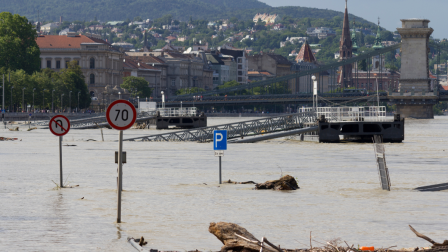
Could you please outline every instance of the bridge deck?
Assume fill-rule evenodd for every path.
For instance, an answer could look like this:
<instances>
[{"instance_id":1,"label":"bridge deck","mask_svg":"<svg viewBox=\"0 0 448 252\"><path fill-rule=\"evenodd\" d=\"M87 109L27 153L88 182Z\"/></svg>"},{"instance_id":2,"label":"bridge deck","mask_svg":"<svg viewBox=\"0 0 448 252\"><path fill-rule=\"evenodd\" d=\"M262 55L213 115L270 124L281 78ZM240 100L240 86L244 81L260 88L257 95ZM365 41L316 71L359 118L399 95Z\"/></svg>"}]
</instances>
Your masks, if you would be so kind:
<instances>
[{"instance_id":1,"label":"bridge deck","mask_svg":"<svg viewBox=\"0 0 448 252\"><path fill-rule=\"evenodd\" d=\"M194 129L153 135L144 136L126 139L123 141L192 141L205 142L213 139L213 130L228 130L227 138L231 139L240 137L251 136L295 129L303 128L305 124L315 122L315 118L314 113L298 113L288 115L273 117L269 117L261 119L247 121L214 126Z\"/></svg>"}]
</instances>

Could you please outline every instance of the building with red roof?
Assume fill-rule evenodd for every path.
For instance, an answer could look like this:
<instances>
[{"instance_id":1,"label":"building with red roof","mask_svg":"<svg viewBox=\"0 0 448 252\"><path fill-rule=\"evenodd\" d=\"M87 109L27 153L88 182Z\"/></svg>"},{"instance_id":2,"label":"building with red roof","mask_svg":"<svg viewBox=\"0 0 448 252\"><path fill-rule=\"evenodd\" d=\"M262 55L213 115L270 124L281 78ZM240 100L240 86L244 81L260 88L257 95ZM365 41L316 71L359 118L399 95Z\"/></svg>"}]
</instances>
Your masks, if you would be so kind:
<instances>
[{"instance_id":1,"label":"building with red roof","mask_svg":"<svg viewBox=\"0 0 448 252\"><path fill-rule=\"evenodd\" d=\"M98 93L104 93L107 86L109 91L114 87L118 87L122 84L123 66L123 62L124 54L118 49L113 47L107 42L101 39L99 35L92 34L90 37L82 35L77 35L73 32L70 32L66 35L61 36L55 35L41 35L36 38L36 42L40 49L41 69L48 68L57 71L68 67L68 62L72 61L76 61L80 67L85 77L85 81L92 96L98 97Z\"/></svg>"}]
</instances>

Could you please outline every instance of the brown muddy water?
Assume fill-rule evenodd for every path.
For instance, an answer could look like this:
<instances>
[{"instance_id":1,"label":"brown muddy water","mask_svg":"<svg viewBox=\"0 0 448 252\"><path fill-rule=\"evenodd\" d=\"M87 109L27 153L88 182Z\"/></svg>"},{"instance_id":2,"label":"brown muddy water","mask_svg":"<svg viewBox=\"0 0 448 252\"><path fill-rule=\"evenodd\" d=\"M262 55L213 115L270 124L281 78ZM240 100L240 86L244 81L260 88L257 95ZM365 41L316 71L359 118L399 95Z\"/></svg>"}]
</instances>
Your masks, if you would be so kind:
<instances>
[{"instance_id":1,"label":"brown muddy water","mask_svg":"<svg viewBox=\"0 0 448 252\"><path fill-rule=\"evenodd\" d=\"M122 213L122 224L116 224L116 167L113 155L117 148L118 131L104 129L105 142L101 142L100 130L72 130L64 138L64 144L77 146L63 147L64 177L68 183L80 187L57 190L53 181L59 184L58 139L47 130L10 132L0 128L0 136L17 137L23 141L0 142L0 251L135 251L126 241L127 236L143 237L149 242L148 247L161 250L190 250L217 251L222 245L208 230L209 223L222 221L238 223L259 238L263 236L284 248L305 248L309 241L309 231L313 232L314 239L322 242L337 238L362 246L388 247L392 246L405 247L428 246L427 242L415 236L408 228L408 224L437 241L442 241L448 237L448 192L413 192L414 187L448 182L448 117L438 117L434 120L406 120L405 141L400 144L386 144L386 158L393 188L390 192L381 190L373 152L372 144L323 144L282 139L254 144L229 145L223 160L223 179L237 181L252 180L258 182L279 178L284 173L299 179L300 190L289 192L251 190L253 185L218 184L218 158L214 157L212 143L166 143L124 142L124 149L127 153L127 162L124 166ZM127 130L123 138L160 133L155 130ZM222 124L247 118L209 118L209 124Z\"/></svg>"}]
</instances>

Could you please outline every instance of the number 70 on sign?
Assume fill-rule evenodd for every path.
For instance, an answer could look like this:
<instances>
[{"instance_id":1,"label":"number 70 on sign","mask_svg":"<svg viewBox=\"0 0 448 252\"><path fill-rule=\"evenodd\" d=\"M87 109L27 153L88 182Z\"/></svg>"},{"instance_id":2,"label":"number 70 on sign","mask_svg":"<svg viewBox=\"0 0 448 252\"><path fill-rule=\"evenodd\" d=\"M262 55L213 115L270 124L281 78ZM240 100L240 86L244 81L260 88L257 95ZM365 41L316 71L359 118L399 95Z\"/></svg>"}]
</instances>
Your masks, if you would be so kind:
<instances>
[{"instance_id":1,"label":"number 70 on sign","mask_svg":"<svg viewBox=\"0 0 448 252\"><path fill-rule=\"evenodd\" d=\"M136 110L132 103L128 101L124 100L117 100L110 104L107 110L106 115L107 120L110 126L118 130L124 130L128 129L135 123L137 116Z\"/></svg>"}]
</instances>

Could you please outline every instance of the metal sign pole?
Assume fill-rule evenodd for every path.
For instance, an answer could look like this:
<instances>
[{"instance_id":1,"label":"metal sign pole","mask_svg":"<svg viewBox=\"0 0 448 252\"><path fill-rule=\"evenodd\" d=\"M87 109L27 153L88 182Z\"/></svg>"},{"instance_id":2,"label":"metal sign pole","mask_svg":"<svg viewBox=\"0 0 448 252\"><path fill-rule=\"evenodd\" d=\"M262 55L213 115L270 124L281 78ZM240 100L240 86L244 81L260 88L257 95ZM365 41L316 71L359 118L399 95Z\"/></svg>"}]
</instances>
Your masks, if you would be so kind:
<instances>
[{"instance_id":1,"label":"metal sign pole","mask_svg":"<svg viewBox=\"0 0 448 252\"><path fill-rule=\"evenodd\" d=\"M119 139L118 158L118 168L119 166L118 173L118 186L117 191L118 195L117 218L117 223L121 223L121 196L122 176L122 156L123 130L120 130L119 133Z\"/></svg>"},{"instance_id":2,"label":"metal sign pole","mask_svg":"<svg viewBox=\"0 0 448 252\"><path fill-rule=\"evenodd\" d=\"M6 128L6 123L4 121L5 106L4 102L5 92L5 87L6 89L5 84L4 75L3 73L2 89L2 123L4 124L5 130Z\"/></svg>"},{"instance_id":3,"label":"metal sign pole","mask_svg":"<svg viewBox=\"0 0 448 252\"><path fill-rule=\"evenodd\" d=\"M63 178L62 161L62 136L59 136L59 150L60 166L60 187L63 188Z\"/></svg>"},{"instance_id":4,"label":"metal sign pole","mask_svg":"<svg viewBox=\"0 0 448 252\"><path fill-rule=\"evenodd\" d=\"M219 184L222 184L221 167L221 156L219 156Z\"/></svg>"}]
</instances>

